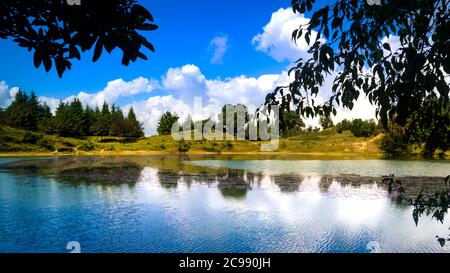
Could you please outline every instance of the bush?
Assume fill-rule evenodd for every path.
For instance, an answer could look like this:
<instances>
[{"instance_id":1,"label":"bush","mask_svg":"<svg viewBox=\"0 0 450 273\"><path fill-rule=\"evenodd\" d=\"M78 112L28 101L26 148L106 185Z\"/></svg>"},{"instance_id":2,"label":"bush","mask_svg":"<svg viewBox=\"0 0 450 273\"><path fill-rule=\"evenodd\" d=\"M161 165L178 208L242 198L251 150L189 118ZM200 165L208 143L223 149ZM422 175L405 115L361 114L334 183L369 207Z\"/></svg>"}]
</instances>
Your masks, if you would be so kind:
<instances>
[{"instance_id":1,"label":"bush","mask_svg":"<svg viewBox=\"0 0 450 273\"><path fill-rule=\"evenodd\" d=\"M40 135L33 133L27 131L27 132L24 133L22 141L23 143L32 144L36 144L36 143L41 137Z\"/></svg>"},{"instance_id":2,"label":"bush","mask_svg":"<svg viewBox=\"0 0 450 273\"><path fill-rule=\"evenodd\" d=\"M351 130L352 128L352 122L347 120L348 119L345 119L343 120L337 124L335 128L336 128L336 132L340 134L347 130Z\"/></svg>"},{"instance_id":3,"label":"bush","mask_svg":"<svg viewBox=\"0 0 450 273\"><path fill-rule=\"evenodd\" d=\"M184 154L188 152L190 148L190 144L188 143L183 139L178 142L178 150L179 152Z\"/></svg>"},{"instance_id":4,"label":"bush","mask_svg":"<svg viewBox=\"0 0 450 273\"><path fill-rule=\"evenodd\" d=\"M35 143L40 147L50 151L54 151L55 149L55 144L52 140L47 137L44 137L40 139Z\"/></svg>"},{"instance_id":5,"label":"bush","mask_svg":"<svg viewBox=\"0 0 450 273\"><path fill-rule=\"evenodd\" d=\"M85 143L81 144L78 148L79 150L84 151L91 151L95 150L95 146L91 143Z\"/></svg>"},{"instance_id":6,"label":"bush","mask_svg":"<svg viewBox=\"0 0 450 273\"><path fill-rule=\"evenodd\" d=\"M347 130L350 130L354 136L359 137L369 137L378 134L379 130L379 126L372 120L368 121L366 120L356 119L352 121L349 121L345 119L344 120L337 124L335 128L336 128L336 132L340 134Z\"/></svg>"},{"instance_id":7,"label":"bush","mask_svg":"<svg viewBox=\"0 0 450 273\"><path fill-rule=\"evenodd\" d=\"M226 142L222 144L222 147L225 149L230 151L233 147L233 143L232 142L228 140L229 141L224 141Z\"/></svg>"},{"instance_id":8,"label":"bush","mask_svg":"<svg viewBox=\"0 0 450 273\"><path fill-rule=\"evenodd\" d=\"M376 134L377 124L373 121L364 121L360 119L355 119L354 121L353 119L351 131L355 137L368 137Z\"/></svg>"},{"instance_id":9,"label":"bush","mask_svg":"<svg viewBox=\"0 0 450 273\"><path fill-rule=\"evenodd\" d=\"M409 154L408 149L409 143L408 138L406 132L407 129L396 124L389 124L387 132L385 134L383 139L381 143L381 148L385 153L389 157L393 157L404 156Z\"/></svg>"},{"instance_id":10,"label":"bush","mask_svg":"<svg viewBox=\"0 0 450 273\"><path fill-rule=\"evenodd\" d=\"M208 152L212 152L220 154L222 151L222 149L220 145L216 142L211 142L213 143L207 143L206 146L203 147L203 151L204 150Z\"/></svg>"},{"instance_id":11,"label":"bush","mask_svg":"<svg viewBox=\"0 0 450 273\"><path fill-rule=\"evenodd\" d=\"M65 146L70 147L72 148L75 147L75 144L72 143L68 141L65 141L61 143Z\"/></svg>"}]
</instances>

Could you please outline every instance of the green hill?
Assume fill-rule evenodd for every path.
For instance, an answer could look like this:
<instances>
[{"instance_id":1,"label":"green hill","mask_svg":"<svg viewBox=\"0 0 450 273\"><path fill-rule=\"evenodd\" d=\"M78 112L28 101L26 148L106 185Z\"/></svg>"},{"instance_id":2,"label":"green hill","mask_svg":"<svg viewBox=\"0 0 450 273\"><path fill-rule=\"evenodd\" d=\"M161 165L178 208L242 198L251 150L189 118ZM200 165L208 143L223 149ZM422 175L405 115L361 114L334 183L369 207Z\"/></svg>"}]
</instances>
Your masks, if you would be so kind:
<instances>
[{"instance_id":1,"label":"green hill","mask_svg":"<svg viewBox=\"0 0 450 273\"><path fill-rule=\"evenodd\" d=\"M0 127L0 154L4 156L17 155L59 155L64 154L89 155L115 154L119 155L144 154L178 154L182 153L191 154L274 154L281 155L285 154L294 155L318 155L336 157L343 157L347 156L369 158L381 158L383 153L380 149L381 135L371 138L358 138L346 131L341 134L336 133L333 129L319 132L303 133L297 136L281 139L278 150L273 152L260 152L260 146L265 142L257 141L207 141L209 140L177 142L170 136L155 136L131 140L114 137L101 137L67 138L51 135L46 135L34 132L6 127Z\"/></svg>"}]
</instances>

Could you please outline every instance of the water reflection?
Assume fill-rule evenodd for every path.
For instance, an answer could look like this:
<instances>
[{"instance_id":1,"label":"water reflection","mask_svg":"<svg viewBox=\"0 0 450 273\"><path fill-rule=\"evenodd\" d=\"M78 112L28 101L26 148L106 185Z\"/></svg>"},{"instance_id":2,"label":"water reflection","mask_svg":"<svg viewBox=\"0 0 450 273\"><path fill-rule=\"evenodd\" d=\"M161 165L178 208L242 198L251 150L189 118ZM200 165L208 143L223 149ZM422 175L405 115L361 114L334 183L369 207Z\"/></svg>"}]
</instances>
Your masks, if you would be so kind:
<instances>
[{"instance_id":1,"label":"water reflection","mask_svg":"<svg viewBox=\"0 0 450 273\"><path fill-rule=\"evenodd\" d=\"M440 225L428 218L420 221L418 228L414 225L410 207L394 203L378 177L349 174L302 174L298 172L278 173L274 171L265 172L258 169L206 167L188 163L186 158L172 157L95 157L77 158L66 157L40 160L27 160L11 162L0 166L0 226L0 252L11 251L64 252L67 241L72 240L80 241L85 252L345 252L367 252L367 244L372 241L380 242L384 252L448 252L449 248L441 248L435 240L435 235L447 235L449 222ZM401 177L408 186L409 195L414 195L421 189L435 190L443 185L440 177Z\"/></svg>"},{"instance_id":2,"label":"water reflection","mask_svg":"<svg viewBox=\"0 0 450 273\"><path fill-rule=\"evenodd\" d=\"M282 174L255 170L205 167L201 165L192 164L184 157L169 156L163 157L134 157L59 157L48 159L42 159L15 161L0 165L0 169L7 170L17 175L49 177L59 182L69 184L76 187L84 183L98 184L104 187L109 186L114 187L123 184L133 187L139 182L159 183L163 189L176 189L181 183L189 188L193 183L197 183L217 186L224 197L242 199L246 197L248 191L257 188L275 189L270 185L276 185L278 191L289 193L301 191L311 191L319 193L327 193L331 190L333 195L338 193L360 195L361 191L356 190L363 185L371 186L375 184L382 189L384 194L386 187L381 182L381 177L350 174L328 174L302 175L298 173L288 173ZM401 178L409 196L414 196L421 191L430 192L435 192L444 188L443 177L430 177L406 176ZM149 177L143 175L144 168L152 168L156 170L156 175Z\"/></svg>"}]
</instances>

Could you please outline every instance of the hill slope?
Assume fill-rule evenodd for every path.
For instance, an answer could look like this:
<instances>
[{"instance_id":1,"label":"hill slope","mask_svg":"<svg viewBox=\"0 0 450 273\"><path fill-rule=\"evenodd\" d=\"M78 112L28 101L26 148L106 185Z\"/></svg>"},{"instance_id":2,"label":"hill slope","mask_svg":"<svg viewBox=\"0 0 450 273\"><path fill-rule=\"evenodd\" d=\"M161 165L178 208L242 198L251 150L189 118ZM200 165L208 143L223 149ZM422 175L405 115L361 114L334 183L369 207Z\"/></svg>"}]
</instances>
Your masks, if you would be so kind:
<instances>
[{"instance_id":1,"label":"hill slope","mask_svg":"<svg viewBox=\"0 0 450 273\"><path fill-rule=\"evenodd\" d=\"M0 154L4 156L13 155L50 155L69 154L86 155L121 154L179 154L180 144L169 136L154 136L140 139L136 141L125 141L119 138L107 137L66 138L57 136L52 136L6 127L0 127ZM184 145L188 154L295 154L327 155L339 157L344 156L354 156L366 158L379 158L383 155L380 149L381 135L373 138L355 138L349 131L338 135L333 129L321 132L311 133L304 133L300 135L280 140L278 151L260 153L261 141L186 141Z\"/></svg>"}]
</instances>

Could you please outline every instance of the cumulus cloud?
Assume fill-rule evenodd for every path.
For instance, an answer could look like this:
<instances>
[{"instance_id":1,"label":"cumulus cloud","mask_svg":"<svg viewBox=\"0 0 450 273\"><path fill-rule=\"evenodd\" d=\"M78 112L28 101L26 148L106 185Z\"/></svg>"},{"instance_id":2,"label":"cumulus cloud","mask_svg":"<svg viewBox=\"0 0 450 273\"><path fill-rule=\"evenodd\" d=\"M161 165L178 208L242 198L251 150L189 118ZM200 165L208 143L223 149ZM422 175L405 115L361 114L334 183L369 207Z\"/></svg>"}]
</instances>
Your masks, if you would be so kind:
<instances>
[{"instance_id":1,"label":"cumulus cloud","mask_svg":"<svg viewBox=\"0 0 450 273\"><path fill-rule=\"evenodd\" d=\"M18 87L9 88L5 81L0 81L0 106L1 108L5 108L9 106L13 100L19 89Z\"/></svg>"},{"instance_id":2,"label":"cumulus cloud","mask_svg":"<svg viewBox=\"0 0 450 273\"><path fill-rule=\"evenodd\" d=\"M140 77L128 82L127 82L122 79L118 79L108 82L106 87L102 90L96 93L91 93L81 92L78 94L67 98L63 101L69 102L72 101L77 97L84 105L88 105L92 107L101 106L105 102L109 104L115 103L119 97L128 97L136 95L143 93L150 93L155 89L159 87L159 82L155 80L149 79L142 77Z\"/></svg>"},{"instance_id":3,"label":"cumulus cloud","mask_svg":"<svg viewBox=\"0 0 450 273\"><path fill-rule=\"evenodd\" d=\"M184 99L189 99L195 96L199 96L204 97L207 89L207 85L205 76L201 72L199 68L194 65L190 64L184 66L180 68L170 68L162 80L162 85L164 89L173 94Z\"/></svg>"},{"instance_id":4,"label":"cumulus cloud","mask_svg":"<svg viewBox=\"0 0 450 273\"><path fill-rule=\"evenodd\" d=\"M132 106L139 120L143 122L146 135L152 135L156 134L157 123L161 115L166 111L176 112L182 120L190 113L195 120L209 117L216 118L224 104L232 104L241 103L247 105L251 112L263 103L266 95L277 87L287 85L293 80L284 69L281 73L261 75L257 77L249 77L244 75L223 79L219 78L209 79L202 73L199 67L193 64L188 64L181 67L169 68L166 74L159 80L140 77L129 82L119 79L109 82L104 89L94 93L81 92L76 95L62 99L68 103L77 97L84 104L92 107L101 106L105 101L109 104L115 103L120 97L132 97L136 95L145 93L150 95L148 99L133 102L121 107L126 114ZM301 57L307 57L308 46L301 38L297 45L291 40L292 32L301 25L310 21L302 15L294 14L291 9L285 9L281 8L273 13L271 19L260 34L254 36L253 43L258 51L263 52L279 62L294 61ZM333 119L335 123L345 119L361 118L368 119L375 117L375 109L364 96L360 96L353 110L339 108L337 114ZM226 35L214 37L210 44L214 51L211 63L221 63L228 47L228 39ZM332 84L335 74L327 76L318 96L314 99L317 104L323 103L331 94ZM5 82L0 82L0 102L2 106L9 105L18 88L9 89ZM39 97L41 103L47 103L54 112L60 101L56 98L46 97ZM194 113L194 97L201 97L203 103L202 113ZM305 120L306 125L319 126L318 118ZM152 96L151 92L156 89L160 89L168 94ZM392 37L388 40L391 44L391 48L395 49L396 37ZM315 39L317 33L313 32L311 40Z\"/></svg>"},{"instance_id":5,"label":"cumulus cloud","mask_svg":"<svg viewBox=\"0 0 450 273\"><path fill-rule=\"evenodd\" d=\"M187 114L193 112L190 106L182 100L175 98L171 95L167 96L154 96L149 98L145 100L134 102L123 107L124 112L128 112L132 106L139 121L143 122L145 134L148 135L153 135L157 134L156 130L159 119L164 112L169 111L173 113L177 113L183 120L187 115Z\"/></svg>"},{"instance_id":6,"label":"cumulus cloud","mask_svg":"<svg viewBox=\"0 0 450 273\"><path fill-rule=\"evenodd\" d=\"M91 94L80 92L77 96L71 96L62 100L67 102L72 100L76 97L85 105L95 106L100 105L105 101L110 104L114 103L120 96L132 96L138 94L151 92L156 87L164 89L168 94L159 96L152 96L145 100L136 101L123 106L122 109L126 114L132 106L138 118L143 124L146 136L156 134L156 129L159 118L165 111L176 112L183 121L190 113L196 121L210 117L216 118L220 112L223 105L241 103L246 105L252 113L263 103L266 95L277 87L287 85L293 80L285 70L277 74L268 74L257 77L248 77L243 75L224 79L207 79L202 73L199 67L192 64L177 68L170 68L159 84L156 80L141 78L128 82L117 80L109 82L103 90ZM358 118L374 118L375 109L365 98L361 98L355 105L353 111L340 108L337 116L332 118L335 123L345 118L349 119ZM332 83L334 76L327 77L318 97L314 98L317 105L321 103L331 94ZM54 113L60 101L54 97L39 97L40 102L48 104ZM3 101L3 94L8 94L7 99L11 99L15 89L8 90L6 83L0 82L0 97ZM196 96L202 98L202 108L200 112L194 112L194 100ZM305 120L305 124L313 126L319 126L318 118Z\"/></svg>"},{"instance_id":7,"label":"cumulus cloud","mask_svg":"<svg viewBox=\"0 0 450 273\"><path fill-rule=\"evenodd\" d=\"M274 59L279 62L288 61L292 62L302 57L304 58L308 55L307 51L309 47L303 38L297 40L297 44L292 41L292 32L300 26L308 23L309 19L304 17L304 15L294 14L291 8L280 8L278 11L274 12L268 24L263 27L263 32L253 37L252 41L257 50L265 53ZM311 40L314 41L317 36L317 32L311 32Z\"/></svg>"},{"instance_id":8,"label":"cumulus cloud","mask_svg":"<svg viewBox=\"0 0 450 273\"><path fill-rule=\"evenodd\" d=\"M214 49L213 50L213 55L210 61L213 64L223 64L223 59L228 49L228 36L223 34L215 37L211 40L210 44L210 48Z\"/></svg>"},{"instance_id":9,"label":"cumulus cloud","mask_svg":"<svg viewBox=\"0 0 450 273\"><path fill-rule=\"evenodd\" d=\"M60 99L52 98L53 97L40 96L38 99L40 104L46 104L51 110L54 115L58 107L61 101Z\"/></svg>"}]
</instances>

